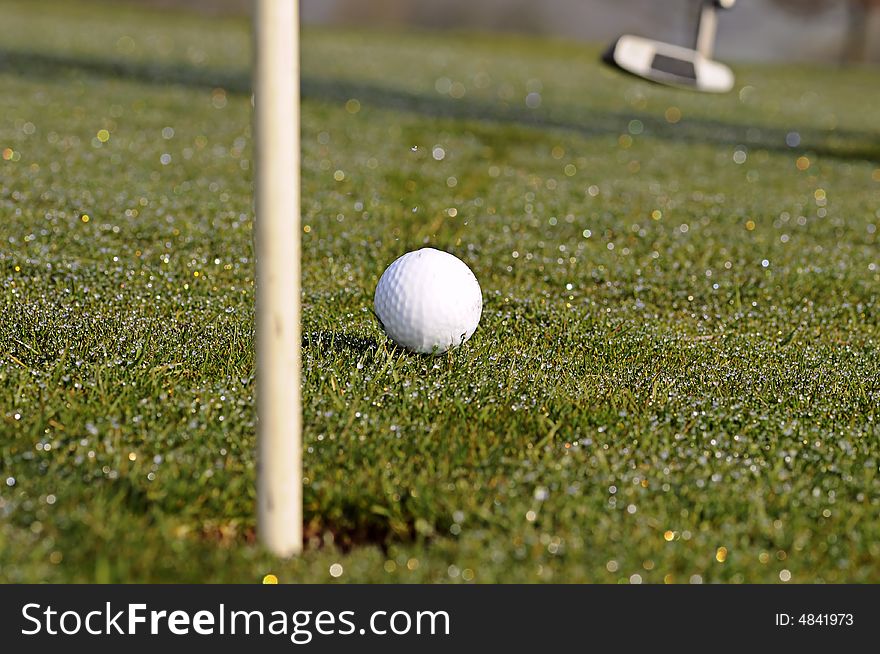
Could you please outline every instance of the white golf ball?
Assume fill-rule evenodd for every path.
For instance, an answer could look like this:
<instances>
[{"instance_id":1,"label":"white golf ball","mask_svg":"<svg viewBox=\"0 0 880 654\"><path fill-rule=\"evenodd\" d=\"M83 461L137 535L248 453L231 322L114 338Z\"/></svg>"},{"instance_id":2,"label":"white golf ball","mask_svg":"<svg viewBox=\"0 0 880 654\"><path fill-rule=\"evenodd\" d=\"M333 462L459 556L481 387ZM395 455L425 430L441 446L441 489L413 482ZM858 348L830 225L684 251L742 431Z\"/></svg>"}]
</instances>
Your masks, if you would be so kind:
<instances>
[{"instance_id":1,"label":"white golf ball","mask_svg":"<svg viewBox=\"0 0 880 654\"><path fill-rule=\"evenodd\" d=\"M454 255L431 248L425 248L402 255L383 272L374 295L374 311L383 329L390 339L400 346L418 353L439 353L460 345L469 339L478 326L482 310L482 294L478 281L468 266Z\"/></svg>"}]
</instances>

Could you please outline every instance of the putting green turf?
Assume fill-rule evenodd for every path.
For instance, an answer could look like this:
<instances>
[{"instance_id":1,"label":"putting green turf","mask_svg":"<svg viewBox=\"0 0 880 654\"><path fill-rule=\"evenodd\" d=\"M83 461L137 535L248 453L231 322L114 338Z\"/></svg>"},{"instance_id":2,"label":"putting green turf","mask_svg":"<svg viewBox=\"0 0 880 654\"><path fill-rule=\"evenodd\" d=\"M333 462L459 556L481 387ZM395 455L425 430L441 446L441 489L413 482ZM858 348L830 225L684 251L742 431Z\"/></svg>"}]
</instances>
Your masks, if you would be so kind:
<instances>
[{"instance_id":1,"label":"putting green turf","mask_svg":"<svg viewBox=\"0 0 880 654\"><path fill-rule=\"evenodd\" d=\"M283 582L332 581L330 566L347 582L880 582L880 247L880 134L875 70L739 65L736 92L714 98L653 86L600 67L597 48L560 41L458 34L306 31L302 45L304 400L307 551L295 561L276 561L255 545L254 281L248 25L246 20L123 9L109 4L0 2L0 311L0 581L258 581L271 572ZM383 268L402 252L425 245L450 250L471 265L483 287L485 306L480 328L465 348L439 358L413 356L389 346L371 314L372 290Z\"/></svg>"}]
</instances>

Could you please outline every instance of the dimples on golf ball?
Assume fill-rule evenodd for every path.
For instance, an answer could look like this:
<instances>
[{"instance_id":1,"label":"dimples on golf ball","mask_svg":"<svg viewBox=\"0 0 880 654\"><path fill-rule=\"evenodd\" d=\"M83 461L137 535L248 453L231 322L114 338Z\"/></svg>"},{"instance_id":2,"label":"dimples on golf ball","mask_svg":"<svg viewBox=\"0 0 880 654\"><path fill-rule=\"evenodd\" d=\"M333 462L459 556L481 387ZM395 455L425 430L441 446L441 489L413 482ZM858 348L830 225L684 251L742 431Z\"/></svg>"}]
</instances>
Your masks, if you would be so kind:
<instances>
[{"instance_id":1,"label":"dimples on golf ball","mask_svg":"<svg viewBox=\"0 0 880 654\"><path fill-rule=\"evenodd\" d=\"M379 279L374 298L374 310L385 332L392 341L409 350L422 353L442 352L466 342L478 327L482 309L482 293L476 277L465 263L451 254L430 248L424 248L403 255L392 263Z\"/></svg>"}]
</instances>

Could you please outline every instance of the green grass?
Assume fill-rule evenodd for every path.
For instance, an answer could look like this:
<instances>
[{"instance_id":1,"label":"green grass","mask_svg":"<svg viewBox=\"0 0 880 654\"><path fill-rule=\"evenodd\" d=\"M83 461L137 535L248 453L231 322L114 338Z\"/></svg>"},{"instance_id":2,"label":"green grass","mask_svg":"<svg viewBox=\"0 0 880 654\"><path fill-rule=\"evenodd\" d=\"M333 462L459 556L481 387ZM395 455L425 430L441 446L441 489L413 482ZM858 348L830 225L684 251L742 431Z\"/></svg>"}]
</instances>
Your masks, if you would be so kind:
<instances>
[{"instance_id":1,"label":"green grass","mask_svg":"<svg viewBox=\"0 0 880 654\"><path fill-rule=\"evenodd\" d=\"M4 2L0 3L0 532L0 581L257 581L271 571L283 582L330 581L329 565L342 563L342 582L626 582L779 582L880 582L880 238L880 133L875 122L880 95L874 70L740 65L736 92L715 98L653 86L600 67L594 47L565 42L463 34L306 31L302 46L304 396L307 551L295 561L276 561L255 544L254 280L248 24L242 21L114 8L112 4ZM403 353L387 343L370 311L374 282L396 255L427 244L453 252L472 266L484 290L484 312L479 330L463 349L435 359ZM540 94L540 107L525 106L528 92Z\"/></svg>"}]
</instances>

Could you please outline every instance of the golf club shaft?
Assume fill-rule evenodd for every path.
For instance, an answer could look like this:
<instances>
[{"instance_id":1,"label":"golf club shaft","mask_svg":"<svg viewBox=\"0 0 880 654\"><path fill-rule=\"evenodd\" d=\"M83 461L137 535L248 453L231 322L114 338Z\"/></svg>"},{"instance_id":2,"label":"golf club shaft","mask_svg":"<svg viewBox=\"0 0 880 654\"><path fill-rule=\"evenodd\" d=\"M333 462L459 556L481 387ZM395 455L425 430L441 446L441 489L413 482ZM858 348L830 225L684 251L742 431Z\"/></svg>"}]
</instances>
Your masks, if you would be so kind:
<instances>
[{"instance_id":1,"label":"golf club shaft","mask_svg":"<svg viewBox=\"0 0 880 654\"><path fill-rule=\"evenodd\" d=\"M708 59L712 59L717 29L717 8L714 0L704 0L701 3L699 19L696 32L694 48L699 54Z\"/></svg>"}]
</instances>

